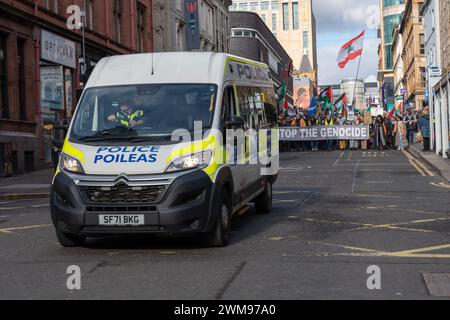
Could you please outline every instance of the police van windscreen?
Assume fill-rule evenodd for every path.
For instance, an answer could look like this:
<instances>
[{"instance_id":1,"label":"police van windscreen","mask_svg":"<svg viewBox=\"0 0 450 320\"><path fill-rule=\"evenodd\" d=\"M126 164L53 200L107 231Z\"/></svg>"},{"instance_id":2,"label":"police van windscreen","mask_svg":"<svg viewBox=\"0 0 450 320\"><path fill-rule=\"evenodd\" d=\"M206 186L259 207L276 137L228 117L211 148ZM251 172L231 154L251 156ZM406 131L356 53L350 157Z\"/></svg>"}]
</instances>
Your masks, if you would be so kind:
<instances>
[{"instance_id":1,"label":"police van windscreen","mask_svg":"<svg viewBox=\"0 0 450 320\"><path fill-rule=\"evenodd\" d=\"M217 92L217 86L208 84L150 84L148 85L136 85L101 87L87 89L77 110L73 127L69 139L81 142L89 142L115 140L122 140L139 141L139 139L155 140L160 139L170 140L173 132L180 129L194 132L194 122L201 122L204 130L211 129L214 113L214 108Z\"/></svg>"}]
</instances>

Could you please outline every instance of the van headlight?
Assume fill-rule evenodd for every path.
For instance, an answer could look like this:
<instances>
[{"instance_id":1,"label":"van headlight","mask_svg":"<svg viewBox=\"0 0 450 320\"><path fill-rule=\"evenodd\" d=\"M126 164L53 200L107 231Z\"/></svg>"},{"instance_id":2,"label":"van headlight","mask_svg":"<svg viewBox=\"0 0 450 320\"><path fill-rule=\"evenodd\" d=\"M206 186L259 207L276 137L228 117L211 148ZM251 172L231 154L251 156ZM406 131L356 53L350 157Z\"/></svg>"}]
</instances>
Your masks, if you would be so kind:
<instances>
[{"instance_id":1,"label":"van headlight","mask_svg":"<svg viewBox=\"0 0 450 320\"><path fill-rule=\"evenodd\" d=\"M75 173L80 173L80 174L84 173L84 171L82 167L80 162L76 159L71 157L66 154L62 153L61 155L61 159L60 164L61 168L70 172Z\"/></svg>"},{"instance_id":2,"label":"van headlight","mask_svg":"<svg viewBox=\"0 0 450 320\"><path fill-rule=\"evenodd\" d=\"M168 168L166 172L170 172L186 170L200 168L204 168L208 167L211 161L212 157L212 151L210 150L197 153L175 159Z\"/></svg>"}]
</instances>

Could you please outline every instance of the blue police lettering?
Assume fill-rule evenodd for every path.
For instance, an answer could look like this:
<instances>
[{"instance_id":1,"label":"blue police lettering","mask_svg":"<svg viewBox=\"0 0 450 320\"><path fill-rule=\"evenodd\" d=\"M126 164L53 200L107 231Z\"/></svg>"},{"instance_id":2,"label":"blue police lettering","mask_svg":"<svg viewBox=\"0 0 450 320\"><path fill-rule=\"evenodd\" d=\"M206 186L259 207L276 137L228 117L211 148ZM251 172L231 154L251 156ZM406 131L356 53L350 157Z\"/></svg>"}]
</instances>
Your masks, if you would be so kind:
<instances>
[{"instance_id":1,"label":"blue police lettering","mask_svg":"<svg viewBox=\"0 0 450 320\"><path fill-rule=\"evenodd\" d=\"M101 147L97 149L96 154L94 158L94 164L102 163L106 164L117 163L127 163L131 164L136 163L154 163L157 161L158 155L160 148L159 146L137 146L133 147L129 146L123 147Z\"/></svg>"}]
</instances>

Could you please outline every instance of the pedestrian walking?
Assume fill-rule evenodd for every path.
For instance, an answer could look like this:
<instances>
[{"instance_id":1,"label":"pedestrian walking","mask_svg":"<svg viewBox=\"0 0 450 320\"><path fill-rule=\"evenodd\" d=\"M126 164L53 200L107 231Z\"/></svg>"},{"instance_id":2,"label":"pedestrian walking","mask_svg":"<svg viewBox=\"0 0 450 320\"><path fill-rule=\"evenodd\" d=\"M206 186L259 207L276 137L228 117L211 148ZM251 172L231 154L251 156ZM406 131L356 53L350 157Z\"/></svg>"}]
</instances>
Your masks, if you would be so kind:
<instances>
[{"instance_id":1,"label":"pedestrian walking","mask_svg":"<svg viewBox=\"0 0 450 320\"><path fill-rule=\"evenodd\" d=\"M423 151L429 151L430 149L430 119L428 109L424 109L423 114L418 122L418 129L419 129L423 139Z\"/></svg>"},{"instance_id":2,"label":"pedestrian walking","mask_svg":"<svg viewBox=\"0 0 450 320\"><path fill-rule=\"evenodd\" d=\"M404 151L408 144L407 139L407 132L405 124L401 117L397 114L394 130L395 137L396 141L395 144L397 147L399 151Z\"/></svg>"}]
</instances>

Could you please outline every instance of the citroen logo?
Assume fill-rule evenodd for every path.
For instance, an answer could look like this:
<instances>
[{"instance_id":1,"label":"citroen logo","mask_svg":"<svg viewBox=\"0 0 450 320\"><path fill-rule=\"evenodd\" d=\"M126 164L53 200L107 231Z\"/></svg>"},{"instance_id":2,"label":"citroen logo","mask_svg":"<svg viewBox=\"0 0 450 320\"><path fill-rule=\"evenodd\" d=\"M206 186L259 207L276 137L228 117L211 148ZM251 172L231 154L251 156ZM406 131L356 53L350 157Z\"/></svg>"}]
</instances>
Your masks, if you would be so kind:
<instances>
[{"instance_id":1,"label":"citroen logo","mask_svg":"<svg viewBox=\"0 0 450 320\"><path fill-rule=\"evenodd\" d=\"M125 174L123 173L121 174L117 177L115 181L116 185L123 184L129 185L128 184L128 180L129 182L128 176Z\"/></svg>"}]
</instances>

